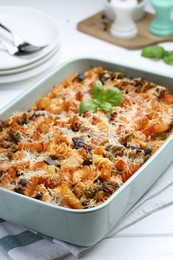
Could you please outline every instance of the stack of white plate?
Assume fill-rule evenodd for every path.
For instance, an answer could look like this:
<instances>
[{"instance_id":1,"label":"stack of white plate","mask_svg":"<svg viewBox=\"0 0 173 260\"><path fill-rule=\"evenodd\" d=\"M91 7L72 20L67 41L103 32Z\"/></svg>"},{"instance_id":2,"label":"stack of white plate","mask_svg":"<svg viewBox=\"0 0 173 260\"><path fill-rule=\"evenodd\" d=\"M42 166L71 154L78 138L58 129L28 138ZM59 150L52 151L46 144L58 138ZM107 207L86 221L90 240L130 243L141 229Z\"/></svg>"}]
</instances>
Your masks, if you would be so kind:
<instances>
[{"instance_id":1,"label":"stack of white plate","mask_svg":"<svg viewBox=\"0 0 173 260\"><path fill-rule=\"evenodd\" d=\"M31 43L35 45L42 46L46 45L46 47L40 51L36 53L23 56L13 56L8 53L1 44L0 47L0 84L5 83L9 83L18 81L30 78L39 74L45 71L50 68L56 62L60 46L60 39L58 27L55 21L51 17L44 13L30 8L19 7L15 6L0 6L0 13L1 23L8 27L22 38ZM4 38L7 34L4 30L0 28L0 40ZM4 40L6 40L10 39L9 37Z\"/></svg>"}]
</instances>

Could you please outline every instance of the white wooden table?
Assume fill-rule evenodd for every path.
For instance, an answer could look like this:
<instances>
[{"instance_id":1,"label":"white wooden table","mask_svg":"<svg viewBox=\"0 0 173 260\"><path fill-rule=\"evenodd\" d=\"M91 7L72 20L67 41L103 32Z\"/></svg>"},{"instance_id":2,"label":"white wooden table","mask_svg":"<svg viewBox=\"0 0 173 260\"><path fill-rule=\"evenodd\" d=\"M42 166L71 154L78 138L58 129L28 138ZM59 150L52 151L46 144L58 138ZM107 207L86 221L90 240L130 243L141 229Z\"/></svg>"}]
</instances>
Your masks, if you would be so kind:
<instances>
[{"instance_id":1,"label":"white wooden table","mask_svg":"<svg viewBox=\"0 0 173 260\"><path fill-rule=\"evenodd\" d=\"M24 0L0 0L0 5L17 5L35 8L45 12L50 15L56 20L59 27L61 38L61 49L56 64L57 65L70 58L84 56L91 56L105 58L109 58L114 61L122 62L132 66L137 64L142 68L151 71L155 70L161 74L169 75L173 77L173 67L165 65L162 61L157 62L145 59L140 56L141 50L131 51L113 45L80 32L76 28L77 23L85 18L89 17L103 9L103 0L48 0L32 0L28 1ZM162 210L151 215L121 232L114 238L105 239L83 256L81 259L90 260L111 260L115 259L122 260L133 260L137 259L148 260L173 260L173 205ZM38 76L24 81L15 83L0 85L0 108L1 108L12 100L34 82L41 78L42 74ZM173 50L172 43L164 43L163 46ZM63 259L70 260L75 260L76 258L72 256L69 256ZM145 10L152 11L149 2Z\"/></svg>"}]
</instances>

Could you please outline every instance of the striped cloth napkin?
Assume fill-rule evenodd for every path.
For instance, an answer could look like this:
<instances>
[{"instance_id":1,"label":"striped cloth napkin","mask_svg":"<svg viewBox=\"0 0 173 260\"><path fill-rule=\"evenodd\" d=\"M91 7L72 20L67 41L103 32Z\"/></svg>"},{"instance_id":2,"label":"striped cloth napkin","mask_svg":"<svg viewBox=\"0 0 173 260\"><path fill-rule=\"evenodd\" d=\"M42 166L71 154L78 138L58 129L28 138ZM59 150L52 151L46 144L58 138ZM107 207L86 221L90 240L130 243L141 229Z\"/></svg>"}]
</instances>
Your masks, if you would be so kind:
<instances>
[{"instance_id":1,"label":"striped cloth napkin","mask_svg":"<svg viewBox=\"0 0 173 260\"><path fill-rule=\"evenodd\" d=\"M69 244L65 242L59 241L41 234L36 233L32 231L19 226L14 225L1 219L0 220L0 259L7 260L5 259L14 260L34 260L59 259L71 254L77 257L81 255L85 252L91 249L90 247L86 248ZM114 236L119 232L139 221L145 217L172 204L173 204L173 180L172 176L173 168L173 162L158 180L142 198L138 202L121 220L107 236L107 237Z\"/></svg>"}]
</instances>

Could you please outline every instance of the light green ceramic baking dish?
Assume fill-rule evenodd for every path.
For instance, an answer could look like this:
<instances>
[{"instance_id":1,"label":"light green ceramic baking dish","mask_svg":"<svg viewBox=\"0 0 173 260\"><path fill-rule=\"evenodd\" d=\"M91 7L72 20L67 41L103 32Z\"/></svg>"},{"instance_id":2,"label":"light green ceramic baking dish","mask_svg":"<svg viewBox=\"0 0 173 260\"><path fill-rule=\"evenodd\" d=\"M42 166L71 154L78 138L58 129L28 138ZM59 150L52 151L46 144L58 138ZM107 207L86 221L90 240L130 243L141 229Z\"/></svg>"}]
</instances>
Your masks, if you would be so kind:
<instances>
[{"instance_id":1,"label":"light green ceramic baking dish","mask_svg":"<svg viewBox=\"0 0 173 260\"><path fill-rule=\"evenodd\" d=\"M159 177L173 160L172 150L173 142L173 134L166 141L148 161L124 184L105 202L101 205L93 208L82 210L68 209L53 205L40 201L0 188L0 217L6 220L60 240L66 241L70 243L85 246L89 246L93 245L103 238L123 216ZM52 72L36 84L31 87L3 109L0 111L0 119L8 118L12 113L19 109L28 110L34 102L44 95L54 86L60 82L69 75L77 71L82 72L87 70L95 66L102 66L107 69L124 72L129 76L141 77L154 82L168 86L173 89L173 82L172 78L141 70L137 68L131 68L121 64L94 58L78 58L64 63L58 67Z\"/></svg>"}]
</instances>

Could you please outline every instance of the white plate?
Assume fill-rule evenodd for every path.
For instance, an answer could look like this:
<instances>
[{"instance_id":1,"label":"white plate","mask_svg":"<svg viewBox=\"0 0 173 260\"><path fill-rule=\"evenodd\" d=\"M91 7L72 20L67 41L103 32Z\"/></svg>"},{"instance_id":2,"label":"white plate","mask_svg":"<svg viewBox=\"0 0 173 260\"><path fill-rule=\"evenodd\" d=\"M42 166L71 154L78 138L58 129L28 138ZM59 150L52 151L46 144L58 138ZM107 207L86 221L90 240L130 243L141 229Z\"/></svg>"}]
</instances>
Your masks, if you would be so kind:
<instances>
[{"instance_id":1,"label":"white plate","mask_svg":"<svg viewBox=\"0 0 173 260\"><path fill-rule=\"evenodd\" d=\"M40 59L34 62L33 62L30 64L20 67L16 68L17 69L4 70L0 70L0 78L1 80L1 76L8 76L20 73L25 71L30 70L39 66L45 62L47 62L48 58L49 60L51 56L52 58L52 53L54 53L58 51L60 47L60 41L57 46L50 52Z\"/></svg>"},{"instance_id":2,"label":"white plate","mask_svg":"<svg viewBox=\"0 0 173 260\"><path fill-rule=\"evenodd\" d=\"M18 34L22 38L36 45L48 45L46 48L39 52L34 54L21 57L12 56L2 49L5 47L0 47L0 71L14 69L22 67L32 63L42 58L54 49L60 40L58 27L55 21L51 17L44 13L30 8L11 6L0 6L0 19L1 23L5 25ZM0 28L0 38L8 40L12 39L6 31Z\"/></svg>"},{"instance_id":3,"label":"white plate","mask_svg":"<svg viewBox=\"0 0 173 260\"><path fill-rule=\"evenodd\" d=\"M23 80L31 78L38 75L46 70L47 70L53 66L56 62L58 58L59 51L59 47L55 49L48 55L47 56L47 60L44 60L44 61L41 65L31 69L18 73L4 76L0 76L0 85L2 84L18 82Z\"/></svg>"}]
</instances>

